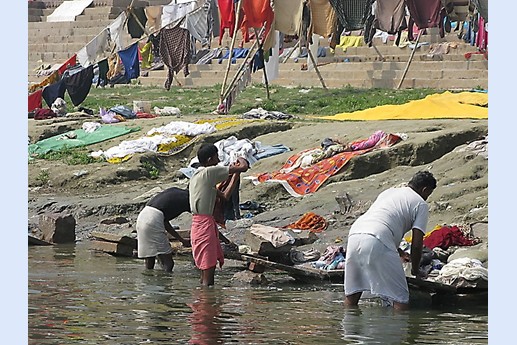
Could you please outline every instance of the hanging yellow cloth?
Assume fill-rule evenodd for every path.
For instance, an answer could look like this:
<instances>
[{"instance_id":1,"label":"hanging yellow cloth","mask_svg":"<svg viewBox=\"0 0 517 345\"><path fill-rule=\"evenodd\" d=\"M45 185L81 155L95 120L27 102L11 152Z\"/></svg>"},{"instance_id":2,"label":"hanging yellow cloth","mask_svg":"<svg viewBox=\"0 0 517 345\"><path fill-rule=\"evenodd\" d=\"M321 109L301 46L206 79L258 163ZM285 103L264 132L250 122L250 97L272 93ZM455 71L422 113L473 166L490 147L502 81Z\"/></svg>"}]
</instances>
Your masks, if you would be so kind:
<instances>
[{"instance_id":1,"label":"hanging yellow cloth","mask_svg":"<svg viewBox=\"0 0 517 345\"><path fill-rule=\"evenodd\" d=\"M447 91L443 93L428 95L424 99L411 101L401 105L385 105L349 113L341 113L329 116L318 116L313 118L331 120L379 120L402 119L426 119L463 118L488 119L488 94L479 92L466 92L454 93Z\"/></svg>"},{"instance_id":2,"label":"hanging yellow cloth","mask_svg":"<svg viewBox=\"0 0 517 345\"><path fill-rule=\"evenodd\" d=\"M141 66L142 69L146 69L151 68L151 64L153 60L152 47L152 42L148 42L140 49L141 57L142 57Z\"/></svg>"}]
</instances>

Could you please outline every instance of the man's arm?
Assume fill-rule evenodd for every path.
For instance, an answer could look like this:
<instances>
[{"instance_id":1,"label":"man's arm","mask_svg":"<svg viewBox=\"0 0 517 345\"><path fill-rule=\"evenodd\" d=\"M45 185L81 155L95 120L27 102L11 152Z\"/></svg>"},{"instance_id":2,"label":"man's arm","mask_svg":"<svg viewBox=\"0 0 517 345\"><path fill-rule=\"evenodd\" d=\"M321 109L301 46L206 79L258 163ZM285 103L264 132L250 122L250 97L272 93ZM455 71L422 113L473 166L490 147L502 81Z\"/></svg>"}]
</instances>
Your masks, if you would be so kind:
<instances>
[{"instance_id":1,"label":"man's arm","mask_svg":"<svg viewBox=\"0 0 517 345\"><path fill-rule=\"evenodd\" d=\"M422 253L423 245L423 240L424 234L420 229L413 228L412 230L411 253L410 251L411 263L411 274L418 278L420 275L419 270Z\"/></svg>"},{"instance_id":2,"label":"man's arm","mask_svg":"<svg viewBox=\"0 0 517 345\"><path fill-rule=\"evenodd\" d=\"M183 239L175 230L167 220L164 220L164 224L166 231L172 235L172 236L178 240L186 247L190 247L191 245L190 241L188 240Z\"/></svg>"},{"instance_id":3,"label":"man's arm","mask_svg":"<svg viewBox=\"0 0 517 345\"><path fill-rule=\"evenodd\" d=\"M227 202L230 198L235 188L238 183L240 177L240 173L233 173L235 174L231 175L231 179L227 186L221 191L222 190L217 189L218 196L219 196Z\"/></svg>"},{"instance_id":4,"label":"man's arm","mask_svg":"<svg viewBox=\"0 0 517 345\"><path fill-rule=\"evenodd\" d=\"M238 157L236 162L229 165L229 174L231 174L245 172L249 169L249 164L247 160L241 157Z\"/></svg>"}]
</instances>

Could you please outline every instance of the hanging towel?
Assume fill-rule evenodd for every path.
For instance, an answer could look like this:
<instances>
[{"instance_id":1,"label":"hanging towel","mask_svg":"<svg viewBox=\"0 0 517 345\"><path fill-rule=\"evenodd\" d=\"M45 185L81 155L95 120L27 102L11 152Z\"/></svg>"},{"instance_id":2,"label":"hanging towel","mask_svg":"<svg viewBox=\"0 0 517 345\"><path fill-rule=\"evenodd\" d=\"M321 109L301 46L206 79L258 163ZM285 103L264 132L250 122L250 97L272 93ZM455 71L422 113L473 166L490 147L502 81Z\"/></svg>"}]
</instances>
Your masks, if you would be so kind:
<instances>
[{"instance_id":1,"label":"hanging towel","mask_svg":"<svg viewBox=\"0 0 517 345\"><path fill-rule=\"evenodd\" d=\"M186 15L186 18L182 25L182 27L188 30L192 37L199 41L203 45L208 44L208 23L209 3L207 2L203 6Z\"/></svg>"},{"instance_id":2,"label":"hanging towel","mask_svg":"<svg viewBox=\"0 0 517 345\"><path fill-rule=\"evenodd\" d=\"M74 106L81 104L89 93L92 84L93 78L93 65L91 65L70 76L66 75L63 77L66 89L71 99Z\"/></svg>"},{"instance_id":3,"label":"hanging towel","mask_svg":"<svg viewBox=\"0 0 517 345\"><path fill-rule=\"evenodd\" d=\"M149 6L144 9L147 20L147 26L151 32L157 31L161 28L161 24L162 6Z\"/></svg>"},{"instance_id":4,"label":"hanging towel","mask_svg":"<svg viewBox=\"0 0 517 345\"><path fill-rule=\"evenodd\" d=\"M168 75L164 86L166 90L169 90L173 80L174 73L178 73L180 69L184 68L184 74L186 77L189 73L188 68L188 64L191 58L190 37L189 31L178 26L170 29L162 29L159 34L160 38L160 56L165 65L168 67Z\"/></svg>"},{"instance_id":5,"label":"hanging towel","mask_svg":"<svg viewBox=\"0 0 517 345\"><path fill-rule=\"evenodd\" d=\"M138 45L136 42L124 50L118 52L124 66L125 70L125 77L128 81L139 77L140 73L138 54Z\"/></svg>"},{"instance_id":6,"label":"hanging towel","mask_svg":"<svg viewBox=\"0 0 517 345\"><path fill-rule=\"evenodd\" d=\"M263 45L264 51L268 51L275 43L269 34L274 20L274 13L272 8L271 8L269 0L256 0L252 1L244 1L242 4L242 10L244 14L240 28L241 28L244 39L245 42L249 42L250 38L249 33L249 29L254 28L261 28L265 22L265 28L263 36Z\"/></svg>"}]
</instances>

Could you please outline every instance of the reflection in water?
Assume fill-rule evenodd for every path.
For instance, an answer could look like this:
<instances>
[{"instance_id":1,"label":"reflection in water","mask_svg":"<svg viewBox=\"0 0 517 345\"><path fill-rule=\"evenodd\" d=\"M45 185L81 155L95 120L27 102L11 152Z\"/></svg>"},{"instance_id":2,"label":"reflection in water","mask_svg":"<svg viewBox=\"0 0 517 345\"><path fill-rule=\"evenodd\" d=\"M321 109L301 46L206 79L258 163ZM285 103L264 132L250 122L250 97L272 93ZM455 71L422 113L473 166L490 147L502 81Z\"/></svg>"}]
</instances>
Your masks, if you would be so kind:
<instances>
[{"instance_id":1,"label":"reflection in water","mask_svg":"<svg viewBox=\"0 0 517 345\"><path fill-rule=\"evenodd\" d=\"M409 311L398 312L391 308L376 306L363 306L360 308L349 308L345 310L342 322L343 335L343 339L359 344L377 344L394 345L405 344L410 335L409 328Z\"/></svg>"},{"instance_id":2,"label":"reflection in water","mask_svg":"<svg viewBox=\"0 0 517 345\"><path fill-rule=\"evenodd\" d=\"M272 284L266 287L256 287L231 281L233 274L243 268L243 264L227 262L226 269L216 272L216 286L206 289L199 287L199 274L190 260L177 259L173 274L155 270L145 270L140 260L131 258L116 258L106 254L90 251L86 243L79 243L74 246L28 247L28 322L29 344L39 345L56 344L128 345L139 344L348 344L487 344L488 335L488 310L471 307L467 310L452 308L439 310L417 309L397 314L390 308L383 308L376 304L363 303L358 309L344 309L342 285L303 285L294 283L283 275L270 272L266 273Z\"/></svg>"},{"instance_id":3,"label":"reflection in water","mask_svg":"<svg viewBox=\"0 0 517 345\"><path fill-rule=\"evenodd\" d=\"M216 320L220 316L221 308L220 299L217 298L215 288L210 288L203 287L193 290L192 298L193 302L188 304L192 310L192 314L189 315L188 319L191 326L191 337L189 344L209 345L218 343L221 338L221 328L220 321Z\"/></svg>"}]
</instances>

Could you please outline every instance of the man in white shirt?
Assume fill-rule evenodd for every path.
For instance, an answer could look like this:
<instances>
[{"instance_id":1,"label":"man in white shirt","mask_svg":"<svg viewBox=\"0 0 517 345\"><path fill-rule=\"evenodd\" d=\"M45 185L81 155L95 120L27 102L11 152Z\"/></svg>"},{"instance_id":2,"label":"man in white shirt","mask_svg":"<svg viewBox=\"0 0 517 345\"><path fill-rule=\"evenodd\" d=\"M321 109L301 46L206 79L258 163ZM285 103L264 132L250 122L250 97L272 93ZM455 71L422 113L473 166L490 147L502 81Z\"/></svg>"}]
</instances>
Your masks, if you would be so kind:
<instances>
[{"instance_id":1,"label":"man in white shirt","mask_svg":"<svg viewBox=\"0 0 517 345\"><path fill-rule=\"evenodd\" d=\"M400 257L401 253L398 248L405 233L412 230L412 239L410 259L412 266L412 274L418 277L423 244L423 239L428 221L429 208L426 200L436 187L436 180L429 171L418 171L405 187L395 187L382 192L368 210L354 222L349 233L346 253L344 285L346 306L356 306L364 290L391 302L395 309L407 309L409 302L409 291L406 278Z\"/></svg>"}]
</instances>

